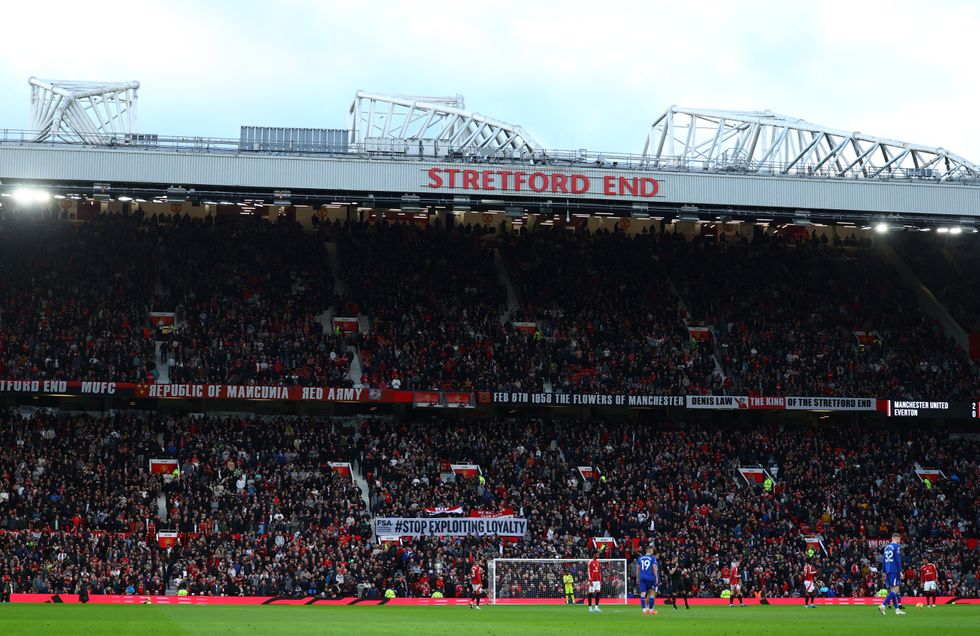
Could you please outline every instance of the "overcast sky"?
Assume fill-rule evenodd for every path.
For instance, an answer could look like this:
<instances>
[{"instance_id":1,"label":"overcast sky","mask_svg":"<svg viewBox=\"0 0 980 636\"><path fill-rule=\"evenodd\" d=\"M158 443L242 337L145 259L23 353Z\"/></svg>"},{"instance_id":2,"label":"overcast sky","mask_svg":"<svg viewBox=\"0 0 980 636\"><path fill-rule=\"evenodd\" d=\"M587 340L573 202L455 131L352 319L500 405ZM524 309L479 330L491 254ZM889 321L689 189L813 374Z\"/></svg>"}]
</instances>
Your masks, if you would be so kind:
<instances>
[{"instance_id":1,"label":"overcast sky","mask_svg":"<svg viewBox=\"0 0 980 636\"><path fill-rule=\"evenodd\" d=\"M970 1L724 2L517 1L513 2L370 2L254 1L76 2L5 3L0 76L0 127L26 128L29 124L30 95L28 77L140 81L139 127L142 132L237 137L240 124L343 128L355 90L414 95L465 95L467 109L521 125L545 148L640 152L651 121L669 105L724 109L771 110L832 127L945 148L980 163L980 127L976 123L980 93L977 72L980 2Z\"/></svg>"}]
</instances>

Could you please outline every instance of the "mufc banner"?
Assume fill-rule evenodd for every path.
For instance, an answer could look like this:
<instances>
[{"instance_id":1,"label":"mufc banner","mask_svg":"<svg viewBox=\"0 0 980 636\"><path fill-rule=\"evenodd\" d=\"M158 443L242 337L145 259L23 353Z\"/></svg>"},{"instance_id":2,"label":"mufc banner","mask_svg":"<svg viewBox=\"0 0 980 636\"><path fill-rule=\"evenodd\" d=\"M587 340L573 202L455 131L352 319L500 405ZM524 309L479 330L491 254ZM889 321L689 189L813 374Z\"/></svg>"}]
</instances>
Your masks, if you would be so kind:
<instances>
[{"instance_id":1,"label":"mufc banner","mask_svg":"<svg viewBox=\"0 0 980 636\"><path fill-rule=\"evenodd\" d=\"M523 518L509 517L491 518L469 517L451 518L443 517L421 518L390 518L380 517L375 519L375 532L379 535L406 537L441 536L486 536L509 537L524 537L527 532L527 520Z\"/></svg>"},{"instance_id":2,"label":"mufc banner","mask_svg":"<svg viewBox=\"0 0 980 636\"><path fill-rule=\"evenodd\" d=\"M475 478L481 475L482 473L480 466L475 464L450 464L450 468L453 473L466 479Z\"/></svg>"},{"instance_id":3,"label":"mufc banner","mask_svg":"<svg viewBox=\"0 0 980 636\"><path fill-rule=\"evenodd\" d=\"M150 474L157 474L172 475L178 468L178 460L174 459L150 459L149 464Z\"/></svg>"},{"instance_id":4,"label":"mufc banner","mask_svg":"<svg viewBox=\"0 0 980 636\"><path fill-rule=\"evenodd\" d=\"M332 472L351 479L353 481L353 476L350 462L327 462Z\"/></svg>"}]
</instances>

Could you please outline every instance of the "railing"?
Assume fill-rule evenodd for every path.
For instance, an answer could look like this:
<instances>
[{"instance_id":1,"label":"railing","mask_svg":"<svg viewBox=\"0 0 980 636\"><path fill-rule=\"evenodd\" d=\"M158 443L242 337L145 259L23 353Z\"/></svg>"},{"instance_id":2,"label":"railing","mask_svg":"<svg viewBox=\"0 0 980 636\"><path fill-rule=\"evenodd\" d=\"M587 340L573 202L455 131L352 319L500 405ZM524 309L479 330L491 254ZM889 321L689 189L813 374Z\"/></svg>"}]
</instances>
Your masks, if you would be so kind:
<instances>
[{"instance_id":1,"label":"railing","mask_svg":"<svg viewBox=\"0 0 980 636\"><path fill-rule=\"evenodd\" d=\"M259 148L237 139L209 137L168 136L144 134L104 135L86 135L87 139L35 141L40 134L35 131L0 128L0 146L38 144L50 146L126 149L194 154L223 154L313 157L334 157L412 161L436 160L460 163L511 164L557 168L591 168L619 170L721 174L741 174L754 176L913 182L949 182L980 187L980 172L969 166L959 166L948 172L935 169L864 166L856 166L843 170L827 165L751 161L743 157L724 157L707 160L684 157L658 157L631 153L549 149L530 152L480 147L456 147L429 140L377 139L333 149L308 149L302 148L271 150Z\"/></svg>"}]
</instances>

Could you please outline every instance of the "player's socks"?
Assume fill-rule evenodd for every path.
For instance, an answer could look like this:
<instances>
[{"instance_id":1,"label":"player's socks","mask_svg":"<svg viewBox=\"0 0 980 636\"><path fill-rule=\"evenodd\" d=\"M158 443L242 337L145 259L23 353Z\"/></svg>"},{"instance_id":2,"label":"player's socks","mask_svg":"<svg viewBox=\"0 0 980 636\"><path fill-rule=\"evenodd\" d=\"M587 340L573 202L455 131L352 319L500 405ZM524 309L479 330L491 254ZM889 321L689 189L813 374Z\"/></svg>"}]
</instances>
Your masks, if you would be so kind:
<instances>
[{"instance_id":1,"label":"player's socks","mask_svg":"<svg viewBox=\"0 0 980 636\"><path fill-rule=\"evenodd\" d=\"M646 608L647 610L646 603L646 598L642 596L640 598L641 604L641 608L643 611L643 613L646 613Z\"/></svg>"},{"instance_id":2,"label":"player's socks","mask_svg":"<svg viewBox=\"0 0 980 636\"><path fill-rule=\"evenodd\" d=\"M887 607L892 604L892 601L894 597L894 593L892 591L888 591L886 596L883 602L882 603L883 606Z\"/></svg>"},{"instance_id":3,"label":"player's socks","mask_svg":"<svg viewBox=\"0 0 980 636\"><path fill-rule=\"evenodd\" d=\"M901 594L897 593L896 593L894 597L894 604L896 611L896 612L901 611L901 598L902 600Z\"/></svg>"}]
</instances>

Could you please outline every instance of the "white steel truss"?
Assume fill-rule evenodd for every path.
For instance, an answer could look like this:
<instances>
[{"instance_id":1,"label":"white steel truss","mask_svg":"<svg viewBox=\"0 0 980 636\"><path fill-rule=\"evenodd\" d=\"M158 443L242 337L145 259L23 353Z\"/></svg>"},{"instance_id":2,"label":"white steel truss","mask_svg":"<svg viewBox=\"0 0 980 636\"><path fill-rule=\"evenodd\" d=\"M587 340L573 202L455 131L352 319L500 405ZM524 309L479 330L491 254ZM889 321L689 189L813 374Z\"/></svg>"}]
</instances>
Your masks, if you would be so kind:
<instances>
[{"instance_id":1,"label":"white steel truss","mask_svg":"<svg viewBox=\"0 0 980 636\"><path fill-rule=\"evenodd\" d=\"M413 152L417 147L420 153L440 156L455 151L476 153L486 157L498 156L512 158L532 155L541 148L523 128L467 111L462 96L442 97L386 96L357 91L349 112L350 142L353 147L362 147L368 150L405 147Z\"/></svg>"},{"instance_id":2,"label":"white steel truss","mask_svg":"<svg viewBox=\"0 0 980 636\"><path fill-rule=\"evenodd\" d=\"M689 109L671 107L652 124L642 155L644 165L655 168L834 177L866 179L911 178L944 180L980 178L980 167L942 148L930 147L828 128L768 111L732 111Z\"/></svg>"},{"instance_id":3,"label":"white steel truss","mask_svg":"<svg viewBox=\"0 0 980 636\"><path fill-rule=\"evenodd\" d=\"M32 129L35 133L34 141L54 141L100 145L112 143L116 137L130 135L136 133L136 114L138 82L117 83L62 80L47 80L31 77Z\"/></svg>"}]
</instances>

